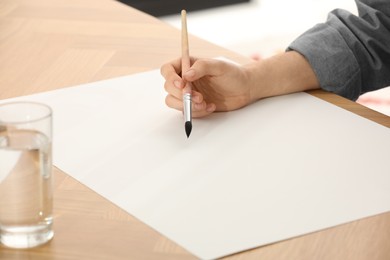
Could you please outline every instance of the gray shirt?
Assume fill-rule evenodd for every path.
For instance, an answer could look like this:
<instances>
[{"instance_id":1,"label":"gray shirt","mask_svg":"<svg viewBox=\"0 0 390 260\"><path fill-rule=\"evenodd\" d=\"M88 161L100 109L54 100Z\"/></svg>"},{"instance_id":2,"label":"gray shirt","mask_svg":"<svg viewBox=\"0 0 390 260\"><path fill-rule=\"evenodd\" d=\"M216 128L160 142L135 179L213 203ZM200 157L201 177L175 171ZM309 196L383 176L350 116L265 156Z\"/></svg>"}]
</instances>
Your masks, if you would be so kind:
<instances>
[{"instance_id":1,"label":"gray shirt","mask_svg":"<svg viewBox=\"0 0 390 260\"><path fill-rule=\"evenodd\" d=\"M326 23L319 24L306 32L295 40L288 48L288 50L294 50L302 54L310 63L319 81L320 85L323 89L340 95L352 100L356 100L363 93L379 89L390 85L390 0L355 0L358 8L359 17L344 10L336 9L329 14Z\"/></svg>"}]
</instances>

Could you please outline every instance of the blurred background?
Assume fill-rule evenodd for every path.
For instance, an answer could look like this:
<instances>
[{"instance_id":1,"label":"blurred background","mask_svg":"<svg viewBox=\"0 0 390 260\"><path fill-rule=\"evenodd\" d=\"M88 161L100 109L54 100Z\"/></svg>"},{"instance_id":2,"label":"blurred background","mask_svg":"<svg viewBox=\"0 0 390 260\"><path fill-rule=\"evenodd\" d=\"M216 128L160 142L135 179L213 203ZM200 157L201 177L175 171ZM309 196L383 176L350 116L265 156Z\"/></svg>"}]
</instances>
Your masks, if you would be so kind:
<instances>
[{"instance_id":1,"label":"blurred background","mask_svg":"<svg viewBox=\"0 0 390 260\"><path fill-rule=\"evenodd\" d=\"M192 34L247 56L259 54L264 57L268 56L285 49L289 43L305 31L317 23L325 21L328 13L335 8L341 8L346 9L356 14L357 12L354 0L250 0L249 2L224 6L198 11L189 12L187 17L188 21L188 30ZM179 12L175 15L161 16L158 18L180 29L180 17Z\"/></svg>"},{"instance_id":2,"label":"blurred background","mask_svg":"<svg viewBox=\"0 0 390 260\"><path fill-rule=\"evenodd\" d=\"M168 0L164 1L148 0L139 1L131 0L121 0L134 3L128 3L137 8L148 12L175 27L180 28L180 9L185 8L189 11L187 16L189 33L254 59L261 59L283 51L295 38L314 25L325 21L328 13L334 9L343 8L357 15L357 9L354 0L232 0ZM378 91L363 95L357 102L390 116L390 87ZM191 6L190 2L197 3Z\"/></svg>"}]
</instances>

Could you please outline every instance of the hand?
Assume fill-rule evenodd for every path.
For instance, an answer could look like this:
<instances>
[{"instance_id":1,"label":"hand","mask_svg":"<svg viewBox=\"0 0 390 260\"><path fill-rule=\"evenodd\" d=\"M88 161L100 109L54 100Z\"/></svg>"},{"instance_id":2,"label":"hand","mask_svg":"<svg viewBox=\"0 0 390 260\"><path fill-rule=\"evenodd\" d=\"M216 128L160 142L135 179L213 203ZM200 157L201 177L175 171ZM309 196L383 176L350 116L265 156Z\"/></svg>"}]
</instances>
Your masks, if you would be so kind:
<instances>
[{"instance_id":1,"label":"hand","mask_svg":"<svg viewBox=\"0 0 390 260\"><path fill-rule=\"evenodd\" d=\"M246 72L242 66L223 61L210 59L197 59L191 58L191 68L180 77L181 71L181 60L177 59L171 62L166 64L161 67L161 73L166 81L164 85L165 89L168 93L166 100L167 106L182 111L183 107L182 95L186 82L192 83L192 94L193 108L192 113L193 117L204 117L216 111L228 111L238 109L251 103L254 99L251 95L251 91Z\"/></svg>"},{"instance_id":2,"label":"hand","mask_svg":"<svg viewBox=\"0 0 390 260\"><path fill-rule=\"evenodd\" d=\"M193 117L204 117L216 111L229 111L241 108L257 100L268 97L321 88L313 70L307 60L300 53L293 51L288 51L257 62L249 63L243 66L236 65L224 61L208 59L191 59L191 68L180 77L181 71L181 60L179 59L173 61L162 66L161 73L166 81L164 85L165 89L168 93L166 100L166 104L170 107L182 111L183 109L182 94L186 91L185 84L189 81L192 85Z\"/></svg>"}]
</instances>

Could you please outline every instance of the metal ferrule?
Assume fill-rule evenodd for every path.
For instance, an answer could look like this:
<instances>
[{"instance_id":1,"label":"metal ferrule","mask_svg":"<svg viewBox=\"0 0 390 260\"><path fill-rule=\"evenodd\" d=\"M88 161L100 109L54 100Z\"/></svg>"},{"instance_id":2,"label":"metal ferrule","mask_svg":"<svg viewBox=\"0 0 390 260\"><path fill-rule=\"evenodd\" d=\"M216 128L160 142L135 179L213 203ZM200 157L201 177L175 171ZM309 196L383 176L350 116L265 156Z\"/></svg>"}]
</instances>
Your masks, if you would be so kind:
<instances>
[{"instance_id":1,"label":"metal ferrule","mask_svg":"<svg viewBox=\"0 0 390 260\"><path fill-rule=\"evenodd\" d=\"M185 122L190 121L191 123L192 115L192 105L191 94L189 93L185 93L183 96L183 106L184 118Z\"/></svg>"}]
</instances>

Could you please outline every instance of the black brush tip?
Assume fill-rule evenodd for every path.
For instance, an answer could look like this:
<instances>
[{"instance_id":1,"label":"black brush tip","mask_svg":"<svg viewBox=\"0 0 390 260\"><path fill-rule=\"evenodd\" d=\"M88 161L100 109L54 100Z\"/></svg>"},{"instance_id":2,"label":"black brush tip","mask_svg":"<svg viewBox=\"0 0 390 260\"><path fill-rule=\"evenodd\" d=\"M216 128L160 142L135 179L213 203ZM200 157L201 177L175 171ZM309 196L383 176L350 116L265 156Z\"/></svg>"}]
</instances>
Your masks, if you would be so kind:
<instances>
[{"instance_id":1,"label":"black brush tip","mask_svg":"<svg viewBox=\"0 0 390 260\"><path fill-rule=\"evenodd\" d=\"M186 121L185 124L185 130L187 137L188 139L192 130L192 123L190 121Z\"/></svg>"}]
</instances>

